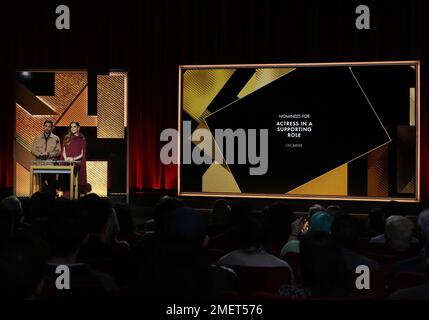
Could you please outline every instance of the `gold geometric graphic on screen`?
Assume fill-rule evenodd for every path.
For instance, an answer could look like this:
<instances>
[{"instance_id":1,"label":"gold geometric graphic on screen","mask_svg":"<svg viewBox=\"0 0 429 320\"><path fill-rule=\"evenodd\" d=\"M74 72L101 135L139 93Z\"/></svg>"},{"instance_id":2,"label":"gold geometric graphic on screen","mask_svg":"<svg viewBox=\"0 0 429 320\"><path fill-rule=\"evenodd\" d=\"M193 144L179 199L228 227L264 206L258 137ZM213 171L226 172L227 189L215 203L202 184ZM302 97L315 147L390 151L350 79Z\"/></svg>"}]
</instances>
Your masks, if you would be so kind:
<instances>
[{"instance_id":1,"label":"gold geometric graphic on screen","mask_svg":"<svg viewBox=\"0 0 429 320\"><path fill-rule=\"evenodd\" d=\"M261 68L256 70L253 75L247 83L242 89L237 96L241 99L251 93L271 83L285 75L295 70L297 68Z\"/></svg>"},{"instance_id":2,"label":"gold geometric graphic on screen","mask_svg":"<svg viewBox=\"0 0 429 320\"><path fill-rule=\"evenodd\" d=\"M324 174L311 180L296 188L286 193L286 194L333 195L347 195L348 190L347 181L348 172L347 171L348 163L368 153L369 152L363 154ZM238 94L238 99L223 108L218 109L215 113L223 110L224 108L233 106L235 102L249 94L256 91L266 85L297 69L295 68L274 68L266 69L262 68L260 69L256 69L255 73ZM349 69L360 89L385 132L389 139L388 143L392 141L387 131L371 103L350 67ZM232 174L225 160L224 168ZM201 124L202 111L197 119ZM184 80L184 86L189 84Z\"/></svg>"},{"instance_id":3,"label":"gold geometric graphic on screen","mask_svg":"<svg viewBox=\"0 0 429 320\"><path fill-rule=\"evenodd\" d=\"M16 82L15 87L16 102L20 105L29 113L33 115L47 115L52 116L58 114L51 107L42 101L31 91L23 84Z\"/></svg>"},{"instance_id":4,"label":"gold geometric graphic on screen","mask_svg":"<svg viewBox=\"0 0 429 320\"><path fill-rule=\"evenodd\" d=\"M73 101L78 95L87 85L87 72L55 72L55 96L37 96L39 99L56 111L57 114L62 114L70 105Z\"/></svg>"},{"instance_id":5,"label":"gold geometric graphic on screen","mask_svg":"<svg viewBox=\"0 0 429 320\"><path fill-rule=\"evenodd\" d=\"M219 164L214 162L210 166L202 176L202 192L221 192L242 193L234 177L231 172L224 167Z\"/></svg>"},{"instance_id":6,"label":"gold geometric graphic on screen","mask_svg":"<svg viewBox=\"0 0 429 320\"><path fill-rule=\"evenodd\" d=\"M63 114L60 119L55 125L62 127L68 127L72 121L78 121L81 127L97 127L97 116L92 116L88 115L88 88L86 85L85 87L76 98Z\"/></svg>"},{"instance_id":7,"label":"gold geometric graphic on screen","mask_svg":"<svg viewBox=\"0 0 429 320\"><path fill-rule=\"evenodd\" d=\"M237 69L213 69L211 70L185 70L183 77L183 110L195 120L198 122L204 112L216 96L228 81L235 71Z\"/></svg>"},{"instance_id":8,"label":"gold geometric graphic on screen","mask_svg":"<svg viewBox=\"0 0 429 320\"><path fill-rule=\"evenodd\" d=\"M123 72L116 71L108 73L111 76L121 76L124 82L124 103L123 107L124 117L124 126L126 129L128 121L128 119L127 121L128 111L128 100L127 102L128 96L128 74L127 72Z\"/></svg>"},{"instance_id":9,"label":"gold geometric graphic on screen","mask_svg":"<svg viewBox=\"0 0 429 320\"><path fill-rule=\"evenodd\" d=\"M27 197L29 196L30 182L30 171L25 168L18 162L16 162L15 165L15 174L16 188L15 193L16 191L16 196L21 197Z\"/></svg>"},{"instance_id":10,"label":"gold geometric graphic on screen","mask_svg":"<svg viewBox=\"0 0 429 320\"><path fill-rule=\"evenodd\" d=\"M339 186L332 186L333 180L328 176L324 177L327 173L315 179L323 178L320 183L313 186L313 184L307 185L308 182L285 194L298 194L321 195L347 195L347 176L348 178L347 169L344 173L344 165L346 169L348 164L349 163L367 154L369 155L374 152L372 160L372 167L370 172L370 163L368 163L368 196L371 196L370 192L375 193L380 193L384 192L384 185L386 182L381 180L380 172L382 169L381 164L380 166L381 161L376 161L378 155L377 150L382 149L392 142L392 140L386 128L381 121L375 109L368 98L353 72L349 66L349 69L371 108L388 137L389 141L382 144L365 153L362 154L348 161L333 171L328 172L338 176L338 179L342 179ZM324 185L326 186L326 190L320 187ZM374 179L372 182L370 178L370 174ZM330 183L324 180L329 178ZM306 186L306 189L301 189L302 186ZM340 168L340 171L336 172L334 171ZM346 180L344 181L344 175Z\"/></svg>"},{"instance_id":11,"label":"gold geometric graphic on screen","mask_svg":"<svg viewBox=\"0 0 429 320\"><path fill-rule=\"evenodd\" d=\"M399 125L396 128L397 143L396 146L396 185L397 183L396 191L399 193L406 193L415 194L415 172L416 168L415 165L416 143L415 136L416 138L416 127L414 126Z\"/></svg>"},{"instance_id":12,"label":"gold geometric graphic on screen","mask_svg":"<svg viewBox=\"0 0 429 320\"><path fill-rule=\"evenodd\" d=\"M212 161L213 160L214 150L214 138L212 134L208 142L205 137L199 137L199 139L198 140L195 134L198 129L207 130L209 130L208 129L207 125L203 122L202 122L198 124L198 125L192 133L191 136L191 141L200 151L204 150L205 155L209 157ZM211 153L206 153L209 152Z\"/></svg>"},{"instance_id":13,"label":"gold geometric graphic on screen","mask_svg":"<svg viewBox=\"0 0 429 320\"><path fill-rule=\"evenodd\" d=\"M368 162L367 167L368 168L367 175L367 195L377 197L387 197L389 193L388 187L389 183L388 178L389 163L388 150L388 145L385 145L372 151L367 155Z\"/></svg>"},{"instance_id":14,"label":"gold geometric graphic on screen","mask_svg":"<svg viewBox=\"0 0 429 320\"><path fill-rule=\"evenodd\" d=\"M415 177L413 177L408 183L408 184L403 187L400 191L400 193L411 194L415 193Z\"/></svg>"},{"instance_id":15,"label":"gold geometric graphic on screen","mask_svg":"<svg viewBox=\"0 0 429 320\"><path fill-rule=\"evenodd\" d=\"M286 194L291 195L298 195L302 194L309 195L321 195L319 194L334 196L348 196L348 164L346 163L296 188L286 193Z\"/></svg>"},{"instance_id":16,"label":"gold geometric graphic on screen","mask_svg":"<svg viewBox=\"0 0 429 320\"><path fill-rule=\"evenodd\" d=\"M222 163L219 163L223 166L228 170L229 170L226 163L213 135L205 121L202 121L195 129L191 136L191 141L199 150L203 150L206 156L210 158L213 163L216 159L216 150L222 157ZM202 137L200 141L193 137L194 136L195 130L200 129L207 130L206 132L210 132L210 140L208 141L204 140Z\"/></svg>"},{"instance_id":17,"label":"gold geometric graphic on screen","mask_svg":"<svg viewBox=\"0 0 429 320\"><path fill-rule=\"evenodd\" d=\"M416 120L416 111L415 92L415 88L410 88L409 114L409 125L411 126L415 126Z\"/></svg>"},{"instance_id":18,"label":"gold geometric graphic on screen","mask_svg":"<svg viewBox=\"0 0 429 320\"><path fill-rule=\"evenodd\" d=\"M194 119L200 123L196 129L201 128L209 129L204 119L212 114L206 109L211 102L220 91L235 71L235 69L215 69L213 70L188 70L184 73L183 98L183 109ZM233 190L230 192L241 192L235 179L228 165L222 155L223 160L222 164L216 163L216 166L210 166L204 175L204 184L207 191L215 192L222 181L228 185L228 190ZM249 94L293 71L296 68L263 68L261 69L256 69L255 73L245 85L237 96L240 99ZM208 154L205 152L212 160L216 150L221 153L212 133L211 149L212 153ZM201 147L205 146L204 151L211 148L206 143L202 142ZM211 174L215 167L218 175ZM217 87L211 88L212 83L216 83ZM191 141L196 145L201 141ZM223 175L225 178L219 180ZM211 184L215 187L210 188ZM218 169L220 166L223 170ZM221 78L216 79L216 76ZM206 173L210 170L209 174Z\"/></svg>"},{"instance_id":19,"label":"gold geometric graphic on screen","mask_svg":"<svg viewBox=\"0 0 429 320\"><path fill-rule=\"evenodd\" d=\"M219 186L224 185L229 191L228 192L240 193L241 192L235 179L228 165L222 155L223 163L210 166L203 177L203 189L209 192L215 192L222 191ZM249 80L240 91L237 97L240 99L291 72L296 68L260 68L262 69L257 69ZM209 129L205 121L201 121L212 114L209 111L205 109L210 103L216 95L212 96L206 97L205 104L205 108L189 110L185 110L185 101L184 104L184 110L200 123L197 128L205 128ZM188 81L196 80L198 81L202 75L206 75L207 70L197 70L205 72L197 74L194 78L189 77L184 80L184 88L196 87L196 85L191 85ZM217 144L212 133L212 154L208 155L212 160L216 150L221 153L220 149ZM185 73L185 77L188 72L193 72L196 70L187 70ZM218 92L223 86L224 84L218 86ZM227 78L222 78L226 83L230 76ZM212 90L212 94L216 93L216 90ZM200 141L193 141L194 145ZM186 94L190 94L190 92L186 90ZM219 166L224 169L220 171ZM223 69L213 70L214 71L218 71ZM212 172L216 172L218 174L213 174Z\"/></svg>"},{"instance_id":20,"label":"gold geometric graphic on screen","mask_svg":"<svg viewBox=\"0 0 429 320\"><path fill-rule=\"evenodd\" d=\"M353 71L351 67L348 67L349 70L356 83L360 89L368 104L371 108L373 112L378 120L380 124L384 130L389 140L387 143L388 143L392 142L392 140L388 132L388 131L382 122L375 109L367 95L364 90Z\"/></svg>"},{"instance_id":21,"label":"gold geometric graphic on screen","mask_svg":"<svg viewBox=\"0 0 429 320\"><path fill-rule=\"evenodd\" d=\"M31 147L35 137L42 134L43 130L43 123L46 118L56 118L52 116L35 116L30 114L22 107L16 103L16 134L22 142L23 147L30 151L31 151Z\"/></svg>"},{"instance_id":22,"label":"gold geometric graphic on screen","mask_svg":"<svg viewBox=\"0 0 429 320\"><path fill-rule=\"evenodd\" d=\"M340 166L288 192L287 194L306 194L347 195L347 171L348 163L357 159L368 154L368 196L388 196L387 184L385 170L385 153L389 144L392 140L386 128L379 117L375 109L358 80L351 67L347 67L386 134L388 141L375 148L352 159ZM183 101L182 106L184 111L188 113L192 118L200 123L207 117L212 114L205 109L224 85L218 85L218 90L213 90L209 100L206 96L206 104L198 103L201 93L209 90L207 80L202 87L198 76L200 71L203 77L210 72L222 70L223 69L216 69L212 70L185 70L183 78ZM262 68L256 70L254 75L241 90L237 96L238 100L289 73L296 68L276 68L268 69ZM415 88L410 88L410 114L409 118L410 126L415 126L416 119ZM217 189L217 187L210 188L211 183L210 179L216 179L213 175L207 175L204 179L205 190ZM415 189L415 177L403 187L402 192L408 192ZM218 164L214 167L222 167L228 175L230 175L238 189L235 179L230 171L226 161L222 166ZM415 70L415 65L410 65L411 68ZM232 106L234 102L224 107ZM213 185L219 185L213 180ZM220 108L215 113L224 109ZM215 82L214 78L209 81ZM225 190L217 190L219 191L228 192Z\"/></svg>"},{"instance_id":23,"label":"gold geometric graphic on screen","mask_svg":"<svg viewBox=\"0 0 429 320\"><path fill-rule=\"evenodd\" d=\"M348 190L347 181L348 174L346 170L348 163L365 155L391 142L392 140L386 128L380 119L375 109L355 75L351 67L348 67L350 72L376 117L383 128L389 140L379 146L348 161L342 165L316 178L311 180L296 188L286 193L287 194L298 194L321 195L319 194L328 195L347 195ZM279 72L266 75L266 77L260 77L266 81L268 81L271 76L272 82L278 79L283 75ZM287 74L294 70L294 68L289 68L285 74ZM341 180L336 186L334 182L336 178ZM232 107L237 100L225 107ZM222 108L216 111L217 112L222 111ZM240 95L247 92L240 92ZM246 90L250 93L250 89ZM315 179L316 183L312 183Z\"/></svg>"},{"instance_id":24,"label":"gold geometric graphic on screen","mask_svg":"<svg viewBox=\"0 0 429 320\"><path fill-rule=\"evenodd\" d=\"M97 138L123 139L125 137L124 120L124 111L125 83L123 74L114 76L108 75L97 75L97 113L98 117Z\"/></svg>"},{"instance_id":25,"label":"gold geometric graphic on screen","mask_svg":"<svg viewBox=\"0 0 429 320\"><path fill-rule=\"evenodd\" d=\"M87 181L91 186L91 192L100 195L98 196L106 197L108 188L107 189L108 177L108 161L86 161L87 169Z\"/></svg>"}]
</instances>

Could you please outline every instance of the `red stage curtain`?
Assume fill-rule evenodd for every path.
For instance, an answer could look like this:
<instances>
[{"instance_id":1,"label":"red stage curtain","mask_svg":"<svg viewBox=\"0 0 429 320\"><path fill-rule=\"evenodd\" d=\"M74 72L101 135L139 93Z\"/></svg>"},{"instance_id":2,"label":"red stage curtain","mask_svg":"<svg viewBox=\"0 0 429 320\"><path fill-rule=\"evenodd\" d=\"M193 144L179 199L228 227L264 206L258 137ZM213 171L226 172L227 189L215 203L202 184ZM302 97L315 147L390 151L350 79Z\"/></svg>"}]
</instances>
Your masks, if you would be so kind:
<instances>
[{"instance_id":1,"label":"red stage curtain","mask_svg":"<svg viewBox=\"0 0 429 320\"><path fill-rule=\"evenodd\" d=\"M154 92L160 92L153 87L158 85L167 89L163 80L166 75L159 74L154 70L155 77L151 79L145 79L145 76L141 74L130 73L129 92L136 92L130 95L129 106L129 115L128 119L129 125L129 178L130 188L136 190L145 190L149 189L160 190L172 190L177 188L177 165L163 165L160 161L160 151L164 141L161 145L160 138L161 131L166 128L177 128L177 102L172 99L175 95L154 94ZM160 74L164 71L158 70Z\"/></svg>"},{"instance_id":2,"label":"red stage curtain","mask_svg":"<svg viewBox=\"0 0 429 320\"><path fill-rule=\"evenodd\" d=\"M14 73L10 66L4 65L3 62L0 66L0 85L0 154L0 189L11 188L13 187L13 154L14 132L14 94L13 96L14 88Z\"/></svg>"}]
</instances>

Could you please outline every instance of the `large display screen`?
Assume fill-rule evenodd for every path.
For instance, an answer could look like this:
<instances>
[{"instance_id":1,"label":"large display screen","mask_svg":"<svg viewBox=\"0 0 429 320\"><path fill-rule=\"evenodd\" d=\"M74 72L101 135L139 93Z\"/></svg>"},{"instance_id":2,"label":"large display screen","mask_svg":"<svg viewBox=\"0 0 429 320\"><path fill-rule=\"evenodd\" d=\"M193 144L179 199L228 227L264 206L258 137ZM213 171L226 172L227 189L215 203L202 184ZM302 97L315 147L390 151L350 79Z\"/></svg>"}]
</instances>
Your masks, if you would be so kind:
<instances>
[{"instance_id":1,"label":"large display screen","mask_svg":"<svg viewBox=\"0 0 429 320\"><path fill-rule=\"evenodd\" d=\"M252 65L180 66L179 119L180 142L179 195L208 195L273 197L363 199L417 201L419 197L419 82L419 62L404 62L307 64L287 65Z\"/></svg>"}]
</instances>

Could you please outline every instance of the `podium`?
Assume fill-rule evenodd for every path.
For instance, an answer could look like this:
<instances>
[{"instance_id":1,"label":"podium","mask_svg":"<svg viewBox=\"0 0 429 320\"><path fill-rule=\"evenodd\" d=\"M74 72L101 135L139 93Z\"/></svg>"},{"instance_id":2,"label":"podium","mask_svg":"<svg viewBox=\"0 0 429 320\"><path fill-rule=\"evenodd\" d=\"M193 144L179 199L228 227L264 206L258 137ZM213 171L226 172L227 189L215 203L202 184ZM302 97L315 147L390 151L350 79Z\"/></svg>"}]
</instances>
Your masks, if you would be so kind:
<instances>
[{"instance_id":1,"label":"podium","mask_svg":"<svg viewBox=\"0 0 429 320\"><path fill-rule=\"evenodd\" d=\"M79 195L78 189L79 173L79 169L80 161L71 161L43 160L34 160L30 166L30 197L34 192L36 186L36 191L40 190L40 188L43 182L41 180L41 174L66 174L70 176L70 199L78 199Z\"/></svg>"}]
</instances>

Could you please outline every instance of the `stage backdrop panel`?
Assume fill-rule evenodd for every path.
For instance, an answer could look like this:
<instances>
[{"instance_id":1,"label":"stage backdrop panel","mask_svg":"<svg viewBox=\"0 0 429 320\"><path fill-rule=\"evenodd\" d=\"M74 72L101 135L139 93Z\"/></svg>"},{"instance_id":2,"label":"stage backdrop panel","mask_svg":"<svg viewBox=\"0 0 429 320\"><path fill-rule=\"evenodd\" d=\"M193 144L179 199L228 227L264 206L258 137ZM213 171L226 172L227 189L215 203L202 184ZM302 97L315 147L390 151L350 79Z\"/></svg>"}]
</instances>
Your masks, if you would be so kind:
<instances>
[{"instance_id":1,"label":"stage backdrop panel","mask_svg":"<svg viewBox=\"0 0 429 320\"><path fill-rule=\"evenodd\" d=\"M93 84L88 79L88 72L84 70L70 71L44 70L16 71L15 95L16 99L16 136L14 149L15 169L15 176L14 189L17 196L29 196L30 173L30 164L34 158L31 153L31 147L35 137L43 133L43 124L46 119L51 119L55 126L53 133L59 136L62 143L71 121L78 121L81 126L81 131L85 136L87 144L87 179L93 191L101 196L121 195L126 196L128 192L127 117L127 73L119 71L107 71L102 74L95 74ZM91 91L95 98L91 100Z\"/></svg>"},{"instance_id":2,"label":"stage backdrop panel","mask_svg":"<svg viewBox=\"0 0 429 320\"><path fill-rule=\"evenodd\" d=\"M417 201L419 197L419 129L419 63L415 61L399 62L335 63L326 64L185 66L180 67L179 112L180 142L179 195L197 195L294 198L326 198ZM259 166L249 162L249 138L255 128L257 140L256 155L267 157L267 171L260 175L251 175L249 169ZM224 138L222 147L215 138L218 129L225 130L230 129L237 134L233 142L234 157L230 158L225 154L228 142ZM185 159L185 152L196 150L204 154L207 160L201 165ZM263 156L260 139L260 129L268 129L268 151ZM238 148L244 146L248 158L246 163L239 163ZM210 139L197 137L198 129L207 129L210 133ZM191 126L191 136L185 136L187 124ZM215 161L216 150L222 155L221 160Z\"/></svg>"}]
</instances>

